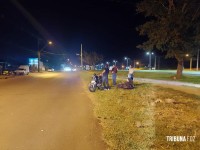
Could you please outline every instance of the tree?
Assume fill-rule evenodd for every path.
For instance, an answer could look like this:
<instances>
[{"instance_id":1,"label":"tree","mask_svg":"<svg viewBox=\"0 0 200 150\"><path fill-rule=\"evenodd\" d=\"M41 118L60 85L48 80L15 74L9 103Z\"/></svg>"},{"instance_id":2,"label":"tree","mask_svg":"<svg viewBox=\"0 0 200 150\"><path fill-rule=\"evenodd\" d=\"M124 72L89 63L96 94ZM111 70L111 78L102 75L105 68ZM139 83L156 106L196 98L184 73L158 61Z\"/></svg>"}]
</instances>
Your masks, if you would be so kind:
<instances>
[{"instance_id":1,"label":"tree","mask_svg":"<svg viewBox=\"0 0 200 150\"><path fill-rule=\"evenodd\" d=\"M94 52L89 52L83 51L83 61L89 65L92 65L93 66L97 63L103 60L103 56L99 54L97 54L97 53L93 51Z\"/></svg>"},{"instance_id":2,"label":"tree","mask_svg":"<svg viewBox=\"0 0 200 150\"><path fill-rule=\"evenodd\" d=\"M137 12L142 13L147 17L148 21L142 25L137 28L139 35L143 36L147 36L148 40L137 47L146 50L151 50L155 49L160 50L166 53L166 58L176 58L178 63L177 68L177 72L176 76L179 80L182 75L184 58L186 53L194 54L199 46L200 26L200 6L198 0L143 0L137 4Z\"/></svg>"}]
</instances>

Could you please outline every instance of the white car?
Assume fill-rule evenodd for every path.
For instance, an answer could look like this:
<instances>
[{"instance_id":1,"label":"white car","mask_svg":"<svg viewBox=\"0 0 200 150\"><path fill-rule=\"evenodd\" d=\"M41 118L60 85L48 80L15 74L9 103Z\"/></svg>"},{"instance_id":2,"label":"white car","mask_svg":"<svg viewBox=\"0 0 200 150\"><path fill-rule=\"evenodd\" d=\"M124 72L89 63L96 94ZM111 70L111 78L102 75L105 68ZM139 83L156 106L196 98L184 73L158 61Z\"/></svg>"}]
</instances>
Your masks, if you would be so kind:
<instances>
[{"instance_id":1,"label":"white car","mask_svg":"<svg viewBox=\"0 0 200 150\"><path fill-rule=\"evenodd\" d=\"M50 68L46 71L50 72L54 72L54 69L52 68Z\"/></svg>"},{"instance_id":2,"label":"white car","mask_svg":"<svg viewBox=\"0 0 200 150\"><path fill-rule=\"evenodd\" d=\"M18 69L13 72L17 75L28 75L29 73L29 66L27 65L20 65Z\"/></svg>"},{"instance_id":3,"label":"white car","mask_svg":"<svg viewBox=\"0 0 200 150\"><path fill-rule=\"evenodd\" d=\"M13 72L17 75L25 75L26 74L26 70L22 68L20 68L16 70Z\"/></svg>"},{"instance_id":4,"label":"white car","mask_svg":"<svg viewBox=\"0 0 200 150\"><path fill-rule=\"evenodd\" d=\"M65 72L69 72L73 70L69 67L65 67L64 70Z\"/></svg>"}]
</instances>

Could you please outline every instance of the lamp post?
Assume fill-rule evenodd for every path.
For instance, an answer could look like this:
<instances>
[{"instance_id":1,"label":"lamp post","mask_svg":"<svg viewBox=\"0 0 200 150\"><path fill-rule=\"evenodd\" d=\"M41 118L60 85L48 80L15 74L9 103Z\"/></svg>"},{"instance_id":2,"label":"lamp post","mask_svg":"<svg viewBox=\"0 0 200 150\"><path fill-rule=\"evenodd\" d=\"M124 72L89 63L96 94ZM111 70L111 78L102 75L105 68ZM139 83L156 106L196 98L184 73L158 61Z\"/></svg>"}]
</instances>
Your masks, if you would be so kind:
<instances>
[{"instance_id":1,"label":"lamp post","mask_svg":"<svg viewBox=\"0 0 200 150\"><path fill-rule=\"evenodd\" d=\"M155 54L152 52L148 52L145 54L149 55L149 63L148 67L149 65L149 70L153 69L151 67L151 55Z\"/></svg>"},{"instance_id":2,"label":"lamp post","mask_svg":"<svg viewBox=\"0 0 200 150\"><path fill-rule=\"evenodd\" d=\"M101 70L103 68L104 64L102 62L101 65Z\"/></svg>"},{"instance_id":3,"label":"lamp post","mask_svg":"<svg viewBox=\"0 0 200 150\"><path fill-rule=\"evenodd\" d=\"M136 65L139 69L141 67L139 66L140 64L137 60Z\"/></svg>"},{"instance_id":4,"label":"lamp post","mask_svg":"<svg viewBox=\"0 0 200 150\"><path fill-rule=\"evenodd\" d=\"M196 69L198 72L199 64L199 50L198 48L197 55L197 62Z\"/></svg>"},{"instance_id":5,"label":"lamp post","mask_svg":"<svg viewBox=\"0 0 200 150\"><path fill-rule=\"evenodd\" d=\"M128 66L128 59L130 58L126 57L124 58L127 62L127 68Z\"/></svg>"},{"instance_id":6,"label":"lamp post","mask_svg":"<svg viewBox=\"0 0 200 150\"><path fill-rule=\"evenodd\" d=\"M38 39L38 72L40 72L40 64L41 54L42 50L46 48L48 45L52 45L53 44L52 41L48 41L47 44L45 44L43 48L40 49L40 39Z\"/></svg>"},{"instance_id":7,"label":"lamp post","mask_svg":"<svg viewBox=\"0 0 200 150\"><path fill-rule=\"evenodd\" d=\"M112 61L115 63L115 67L117 62L116 60L115 60Z\"/></svg>"},{"instance_id":8,"label":"lamp post","mask_svg":"<svg viewBox=\"0 0 200 150\"><path fill-rule=\"evenodd\" d=\"M78 54L80 53L76 53L77 56L80 56L81 62L81 69L83 69L83 61L82 56L83 58L82 49L82 43L81 46L81 51L80 52L82 53Z\"/></svg>"},{"instance_id":9,"label":"lamp post","mask_svg":"<svg viewBox=\"0 0 200 150\"><path fill-rule=\"evenodd\" d=\"M80 53L81 59L81 67L83 70L83 64L82 55L83 57L82 52L82 43L81 46L81 55Z\"/></svg>"},{"instance_id":10,"label":"lamp post","mask_svg":"<svg viewBox=\"0 0 200 150\"><path fill-rule=\"evenodd\" d=\"M192 57L190 57L190 70L192 70ZM186 57L189 57L189 54L186 54Z\"/></svg>"}]
</instances>

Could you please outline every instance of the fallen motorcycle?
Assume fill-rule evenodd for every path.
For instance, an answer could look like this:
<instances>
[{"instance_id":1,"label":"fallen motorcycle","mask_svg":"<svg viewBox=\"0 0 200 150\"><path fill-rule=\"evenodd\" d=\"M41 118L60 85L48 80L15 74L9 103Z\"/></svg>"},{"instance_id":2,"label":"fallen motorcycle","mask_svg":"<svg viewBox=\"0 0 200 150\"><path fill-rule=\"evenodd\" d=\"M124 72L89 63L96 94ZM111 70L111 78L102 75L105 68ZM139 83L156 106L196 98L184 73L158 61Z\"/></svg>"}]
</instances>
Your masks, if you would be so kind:
<instances>
[{"instance_id":1,"label":"fallen motorcycle","mask_svg":"<svg viewBox=\"0 0 200 150\"><path fill-rule=\"evenodd\" d=\"M89 84L88 88L90 92L94 92L97 90L95 89L103 90L104 88L102 85L102 77L100 74L99 76L95 74L92 76L92 79L90 83Z\"/></svg>"}]
</instances>

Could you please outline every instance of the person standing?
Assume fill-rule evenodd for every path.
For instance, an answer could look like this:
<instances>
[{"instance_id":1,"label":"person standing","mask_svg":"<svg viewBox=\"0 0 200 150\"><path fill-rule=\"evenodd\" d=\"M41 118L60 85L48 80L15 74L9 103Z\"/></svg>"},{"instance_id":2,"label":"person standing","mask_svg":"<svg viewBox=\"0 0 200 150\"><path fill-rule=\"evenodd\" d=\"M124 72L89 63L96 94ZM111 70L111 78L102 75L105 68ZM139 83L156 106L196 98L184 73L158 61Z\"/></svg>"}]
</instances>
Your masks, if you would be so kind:
<instances>
[{"instance_id":1,"label":"person standing","mask_svg":"<svg viewBox=\"0 0 200 150\"><path fill-rule=\"evenodd\" d=\"M102 73L102 82L105 90L109 90L108 76L109 72L109 68L108 64L106 64L104 69Z\"/></svg>"},{"instance_id":2,"label":"person standing","mask_svg":"<svg viewBox=\"0 0 200 150\"><path fill-rule=\"evenodd\" d=\"M133 81L133 78L134 74L133 76L134 70L134 69L132 65L130 65L128 75L128 80Z\"/></svg>"},{"instance_id":3,"label":"person standing","mask_svg":"<svg viewBox=\"0 0 200 150\"><path fill-rule=\"evenodd\" d=\"M112 73L112 77L113 85L116 85L116 81L118 68L114 65L113 66L111 72Z\"/></svg>"}]
</instances>

